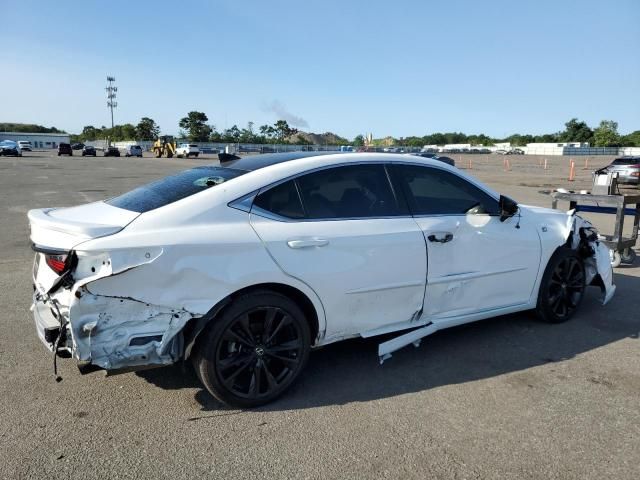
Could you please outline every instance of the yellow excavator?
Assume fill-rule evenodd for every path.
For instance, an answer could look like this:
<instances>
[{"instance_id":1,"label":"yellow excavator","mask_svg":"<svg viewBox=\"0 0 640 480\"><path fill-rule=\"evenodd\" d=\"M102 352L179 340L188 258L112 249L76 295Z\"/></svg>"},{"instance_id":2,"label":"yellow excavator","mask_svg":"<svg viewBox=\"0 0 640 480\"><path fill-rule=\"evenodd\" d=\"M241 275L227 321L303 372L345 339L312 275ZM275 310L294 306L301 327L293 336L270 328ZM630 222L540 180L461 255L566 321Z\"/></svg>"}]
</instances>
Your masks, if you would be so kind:
<instances>
[{"instance_id":1,"label":"yellow excavator","mask_svg":"<svg viewBox=\"0 0 640 480\"><path fill-rule=\"evenodd\" d=\"M157 159L165 155L168 158L172 158L175 154L177 147L173 136L160 136L154 143L151 149Z\"/></svg>"}]
</instances>

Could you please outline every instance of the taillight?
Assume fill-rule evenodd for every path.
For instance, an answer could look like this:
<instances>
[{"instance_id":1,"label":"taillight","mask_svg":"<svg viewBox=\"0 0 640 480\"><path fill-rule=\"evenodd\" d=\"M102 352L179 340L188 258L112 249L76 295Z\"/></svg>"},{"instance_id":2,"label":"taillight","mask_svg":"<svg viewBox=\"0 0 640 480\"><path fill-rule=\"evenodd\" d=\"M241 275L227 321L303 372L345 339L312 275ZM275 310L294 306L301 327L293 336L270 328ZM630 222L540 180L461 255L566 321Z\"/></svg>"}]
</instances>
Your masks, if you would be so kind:
<instances>
[{"instance_id":1,"label":"taillight","mask_svg":"<svg viewBox=\"0 0 640 480\"><path fill-rule=\"evenodd\" d=\"M640 177L640 171L633 171L635 172L631 172L630 176Z\"/></svg>"},{"instance_id":2,"label":"taillight","mask_svg":"<svg viewBox=\"0 0 640 480\"><path fill-rule=\"evenodd\" d=\"M69 265L69 255L65 254L44 254L45 260L47 265L55 272L59 274L64 273L67 269Z\"/></svg>"}]
</instances>

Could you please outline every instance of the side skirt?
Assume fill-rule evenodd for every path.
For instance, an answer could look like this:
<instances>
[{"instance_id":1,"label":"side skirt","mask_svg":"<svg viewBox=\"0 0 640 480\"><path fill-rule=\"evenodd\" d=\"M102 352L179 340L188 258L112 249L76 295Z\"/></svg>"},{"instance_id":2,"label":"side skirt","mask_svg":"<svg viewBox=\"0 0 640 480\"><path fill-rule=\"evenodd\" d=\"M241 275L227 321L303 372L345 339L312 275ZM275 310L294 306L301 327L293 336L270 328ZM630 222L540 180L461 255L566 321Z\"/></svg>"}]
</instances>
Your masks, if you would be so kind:
<instances>
[{"instance_id":1,"label":"side skirt","mask_svg":"<svg viewBox=\"0 0 640 480\"><path fill-rule=\"evenodd\" d=\"M378 349L378 356L380 364L392 357L392 353L410 344L417 348L420 344L422 339L440 330L476 321L530 309L535 307L529 304L520 304L501 308L478 312L462 316L447 318L441 318L424 326L379 344Z\"/></svg>"}]
</instances>

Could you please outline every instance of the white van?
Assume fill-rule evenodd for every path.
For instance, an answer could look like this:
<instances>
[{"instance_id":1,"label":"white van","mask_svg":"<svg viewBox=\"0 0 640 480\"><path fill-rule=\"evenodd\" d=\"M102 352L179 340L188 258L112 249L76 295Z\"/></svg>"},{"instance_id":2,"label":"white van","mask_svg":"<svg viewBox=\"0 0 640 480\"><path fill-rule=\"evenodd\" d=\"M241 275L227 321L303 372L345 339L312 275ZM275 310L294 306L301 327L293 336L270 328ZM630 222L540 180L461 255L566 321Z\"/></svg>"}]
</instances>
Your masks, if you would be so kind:
<instances>
[{"instance_id":1,"label":"white van","mask_svg":"<svg viewBox=\"0 0 640 480\"><path fill-rule=\"evenodd\" d=\"M22 151L32 151L32 145L30 141L17 141L18 145Z\"/></svg>"}]
</instances>

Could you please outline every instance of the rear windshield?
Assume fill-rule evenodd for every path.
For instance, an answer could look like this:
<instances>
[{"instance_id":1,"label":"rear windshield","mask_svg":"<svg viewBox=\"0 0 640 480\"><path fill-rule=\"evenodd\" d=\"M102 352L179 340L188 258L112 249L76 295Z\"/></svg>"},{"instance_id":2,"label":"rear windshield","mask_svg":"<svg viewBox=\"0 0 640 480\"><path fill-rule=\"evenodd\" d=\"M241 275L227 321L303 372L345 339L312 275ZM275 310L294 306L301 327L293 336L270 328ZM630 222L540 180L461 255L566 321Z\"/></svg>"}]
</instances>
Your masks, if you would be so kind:
<instances>
[{"instance_id":1,"label":"rear windshield","mask_svg":"<svg viewBox=\"0 0 640 480\"><path fill-rule=\"evenodd\" d=\"M105 202L110 205L132 211L142 213L164 206L202 191L244 174L247 171L227 168L203 166L181 172L175 175L169 176L152 183L142 186L124 194L110 199Z\"/></svg>"}]
</instances>

